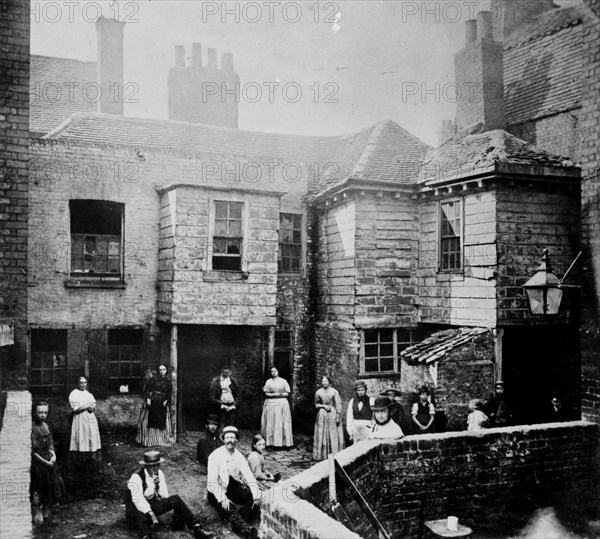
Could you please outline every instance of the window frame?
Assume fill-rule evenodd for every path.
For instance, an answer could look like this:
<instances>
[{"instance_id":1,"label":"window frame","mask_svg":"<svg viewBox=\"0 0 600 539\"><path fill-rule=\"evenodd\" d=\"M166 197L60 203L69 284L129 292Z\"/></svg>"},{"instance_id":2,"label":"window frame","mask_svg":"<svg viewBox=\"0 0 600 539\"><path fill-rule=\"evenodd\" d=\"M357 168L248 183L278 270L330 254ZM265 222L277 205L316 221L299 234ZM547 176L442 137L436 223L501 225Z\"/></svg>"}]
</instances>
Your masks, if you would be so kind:
<instances>
[{"instance_id":1,"label":"window frame","mask_svg":"<svg viewBox=\"0 0 600 539\"><path fill-rule=\"evenodd\" d=\"M29 390L33 395L38 396L49 397L58 395L63 396L67 386L68 370L69 333L68 329L58 328L32 328L30 338L30 356L28 368L28 384ZM57 355L64 354L64 364L59 366L62 370L63 379L62 384L58 385L54 383L50 384L43 384L44 378L44 371L52 371L52 381L56 379L55 375L56 369L54 365L52 368L44 368L44 357L40 358L40 367L34 367L34 357L38 354L52 354ZM65 340L64 350L34 350L34 345L35 333L40 332L50 332L63 332L64 336L60 337ZM40 371L40 384L32 385L32 379L33 371ZM46 388L55 388L48 391Z\"/></svg>"},{"instance_id":2,"label":"window frame","mask_svg":"<svg viewBox=\"0 0 600 539\"><path fill-rule=\"evenodd\" d=\"M209 198L209 226L208 235L209 247L206 259L206 271L213 271L235 273L248 272L248 261L245 255L245 242L248 232L248 221L249 217L248 204L247 200L234 194L224 194ZM216 216L216 202L240 203L242 212L241 219L241 228L240 269L221 269L213 267L215 230Z\"/></svg>"},{"instance_id":3,"label":"window frame","mask_svg":"<svg viewBox=\"0 0 600 539\"><path fill-rule=\"evenodd\" d=\"M303 212L296 213L288 211L279 211L278 244L277 269L278 274L285 275L298 275L305 276L306 242L306 214ZM299 230L300 234L300 240L299 244L291 243L283 243L281 240L281 219L283 215L289 215L301 218L300 219L300 224L298 229L292 228L292 231ZM299 245L300 248L298 264L298 270L286 271L281 270L280 264L283 257L282 245Z\"/></svg>"},{"instance_id":4,"label":"window frame","mask_svg":"<svg viewBox=\"0 0 600 539\"><path fill-rule=\"evenodd\" d=\"M464 269L464 199L460 197L438 201L437 215L438 219L437 234L437 273L463 273ZM458 203L458 217L460 220L459 227L459 236L443 236L443 205ZM459 259L459 267L447 268L443 268L444 252L443 243L445 239L451 239L459 237L459 247L460 251L458 255Z\"/></svg>"},{"instance_id":5,"label":"window frame","mask_svg":"<svg viewBox=\"0 0 600 539\"><path fill-rule=\"evenodd\" d=\"M125 203L99 199L69 199L69 282L84 281L95 283L103 282L112 283L124 283L125 267L125 254L124 243L125 221ZM118 266L119 270L118 274L114 272L90 272L74 270L73 259L74 261L74 248L75 244L74 237L82 237L81 241L82 245L82 258L85 253L83 252L85 245L86 237L101 238L119 238L119 259ZM70 202L93 202L110 205L119 210L120 214L120 230L119 234L105 234L73 232L73 208ZM107 262L110 255L108 254L109 244L107 244Z\"/></svg>"},{"instance_id":6,"label":"window frame","mask_svg":"<svg viewBox=\"0 0 600 539\"><path fill-rule=\"evenodd\" d=\"M400 375L401 369L400 354L402 350L416 343L416 332L415 328L396 327L378 327L376 328L365 328L360 330L360 347L359 376L364 377L396 376ZM392 344L393 370L386 370L366 371L365 344L377 344L375 342L366 343L366 331L378 331L378 344ZM381 341L379 331L392 331L392 342ZM406 332L408 340L404 339L400 340L399 332ZM381 367L381 357L378 355L378 366Z\"/></svg>"},{"instance_id":7,"label":"window frame","mask_svg":"<svg viewBox=\"0 0 600 539\"><path fill-rule=\"evenodd\" d=\"M135 390L129 389L128 394L139 395L143 393L143 379L144 365L142 357L144 341L144 329L136 327L119 327L117 328L108 328L106 335L106 352L107 386L110 394L120 394L119 388L112 387L112 382L116 380L120 381L119 386L136 378L139 385L139 390ZM121 376L121 367L125 362L120 358L124 348L127 348L129 352L129 366L131 374L131 366L133 362L131 358L132 348L138 348L138 360L134 362L139 364L139 372L137 376L131 375L125 377ZM140 342L135 344L111 344L111 332L116 332L118 331L139 332L139 338ZM118 363L119 367L119 376L112 376L111 363ZM118 350L119 354L119 361L112 361L111 359L113 350Z\"/></svg>"}]
</instances>

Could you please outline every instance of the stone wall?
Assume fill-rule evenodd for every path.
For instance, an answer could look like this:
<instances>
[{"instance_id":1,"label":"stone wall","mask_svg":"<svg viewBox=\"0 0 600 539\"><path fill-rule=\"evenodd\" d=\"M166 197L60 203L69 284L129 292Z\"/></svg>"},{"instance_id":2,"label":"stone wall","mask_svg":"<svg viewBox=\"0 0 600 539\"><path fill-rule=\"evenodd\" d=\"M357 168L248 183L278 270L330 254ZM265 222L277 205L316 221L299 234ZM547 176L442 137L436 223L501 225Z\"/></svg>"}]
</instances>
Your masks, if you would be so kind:
<instances>
[{"instance_id":1,"label":"stone wall","mask_svg":"<svg viewBox=\"0 0 600 539\"><path fill-rule=\"evenodd\" d=\"M15 344L4 356L0 368L3 373L0 377L3 387L25 387L27 382L26 362L27 280L27 257L28 235L27 225L29 168L29 78L30 52L29 3L16 0L8 0L0 4L0 109L0 126L2 133L0 144L0 271L2 275L0 282L0 323L15 323Z\"/></svg>"},{"instance_id":2,"label":"stone wall","mask_svg":"<svg viewBox=\"0 0 600 539\"><path fill-rule=\"evenodd\" d=\"M32 409L31 395L25 391L8 391L6 406L0 432L0 539L28 539L32 537L32 519L30 497L31 439Z\"/></svg>"},{"instance_id":3,"label":"stone wall","mask_svg":"<svg viewBox=\"0 0 600 539\"><path fill-rule=\"evenodd\" d=\"M581 525L593 514L598 488L598 425L578 422L484 430L476 433L450 433L407 437L395 443L367 441L337 453L336 458L364 495L392 537L420 537L422 521L437 519L453 514L477 532L500 535L513 534L522 528L537 508L554 506L559 517L567 520L569 525ZM349 493L343 489L338 495L359 533L353 534L331 518L328 508L328 462L323 462L289 480L263 499L261 528L266 537L306 538L371 537L374 532L369 528L363 529L365 519L356 506L347 502Z\"/></svg>"}]
</instances>

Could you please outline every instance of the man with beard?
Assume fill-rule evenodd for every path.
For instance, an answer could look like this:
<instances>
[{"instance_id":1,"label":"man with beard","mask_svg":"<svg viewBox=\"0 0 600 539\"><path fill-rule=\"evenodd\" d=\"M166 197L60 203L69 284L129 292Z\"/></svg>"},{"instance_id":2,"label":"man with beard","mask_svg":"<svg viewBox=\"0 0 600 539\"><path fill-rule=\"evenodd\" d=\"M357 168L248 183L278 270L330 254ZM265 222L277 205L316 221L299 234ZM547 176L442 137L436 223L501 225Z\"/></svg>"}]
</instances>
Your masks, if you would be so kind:
<instances>
[{"instance_id":1,"label":"man with beard","mask_svg":"<svg viewBox=\"0 0 600 539\"><path fill-rule=\"evenodd\" d=\"M218 434L219 418L216 414L209 414L206 421L204 432L200 434L197 444L197 460L200 464L203 470L203 474L207 472L208 459L211 453L216 449L222 446L223 444Z\"/></svg>"},{"instance_id":2,"label":"man with beard","mask_svg":"<svg viewBox=\"0 0 600 539\"><path fill-rule=\"evenodd\" d=\"M495 394L491 396L486 402L483 409L484 413L488 416L490 423L490 427L500 427L512 425L512 415L505 401L504 388L504 383L501 381L497 381L495 385Z\"/></svg>"},{"instance_id":3,"label":"man with beard","mask_svg":"<svg viewBox=\"0 0 600 539\"><path fill-rule=\"evenodd\" d=\"M373 411L374 421L371 432L369 435L369 439L374 439L393 438L398 439L404 436L403 432L400 426L393 421L390 416L390 407L392 403L391 399L386 396L380 396L376 398L372 408Z\"/></svg>"},{"instance_id":4,"label":"man with beard","mask_svg":"<svg viewBox=\"0 0 600 539\"><path fill-rule=\"evenodd\" d=\"M260 491L256 480L245 458L236 448L239 441L239 433L237 428L233 426L226 426L220 436L225 445L215 450L208 458L207 491L207 499L210 504L215 507L221 519L230 521L234 531L241 534L246 539L253 539L258 538L258 530L248 523L259 513L260 505ZM234 504L241 505L239 512Z\"/></svg>"},{"instance_id":5,"label":"man with beard","mask_svg":"<svg viewBox=\"0 0 600 539\"><path fill-rule=\"evenodd\" d=\"M375 400L367 395L367 386L364 381L359 380L354 383L354 388L356 397L350 400L347 410L346 419L346 428L350 438L355 443L367 439L370 433L372 418L372 413L371 406Z\"/></svg>"}]
</instances>

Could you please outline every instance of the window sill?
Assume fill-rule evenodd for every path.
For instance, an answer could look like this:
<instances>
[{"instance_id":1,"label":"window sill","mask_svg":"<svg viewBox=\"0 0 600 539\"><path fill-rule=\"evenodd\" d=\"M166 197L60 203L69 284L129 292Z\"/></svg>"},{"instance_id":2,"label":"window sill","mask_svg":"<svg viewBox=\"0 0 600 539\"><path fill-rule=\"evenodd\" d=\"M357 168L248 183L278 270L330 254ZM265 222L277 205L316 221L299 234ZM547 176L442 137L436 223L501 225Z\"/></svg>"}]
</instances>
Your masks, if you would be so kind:
<instances>
[{"instance_id":1,"label":"window sill","mask_svg":"<svg viewBox=\"0 0 600 539\"><path fill-rule=\"evenodd\" d=\"M436 282L460 281L464 281L464 271L462 268L461 270L445 271L439 271L436 275Z\"/></svg>"},{"instance_id":2,"label":"window sill","mask_svg":"<svg viewBox=\"0 0 600 539\"><path fill-rule=\"evenodd\" d=\"M359 373L358 378L359 379L382 378L399 378L401 373L399 372L383 372L379 373L375 372L370 372L368 373Z\"/></svg>"},{"instance_id":3,"label":"window sill","mask_svg":"<svg viewBox=\"0 0 600 539\"><path fill-rule=\"evenodd\" d=\"M119 280L103 280L99 278L81 278L79 279L72 277L65 282L65 288L89 288L112 289L126 289L126 284Z\"/></svg>"},{"instance_id":4,"label":"window sill","mask_svg":"<svg viewBox=\"0 0 600 539\"><path fill-rule=\"evenodd\" d=\"M240 270L209 270L204 273L203 280L211 282L226 281L240 281L247 280L248 276L248 272Z\"/></svg>"}]
</instances>

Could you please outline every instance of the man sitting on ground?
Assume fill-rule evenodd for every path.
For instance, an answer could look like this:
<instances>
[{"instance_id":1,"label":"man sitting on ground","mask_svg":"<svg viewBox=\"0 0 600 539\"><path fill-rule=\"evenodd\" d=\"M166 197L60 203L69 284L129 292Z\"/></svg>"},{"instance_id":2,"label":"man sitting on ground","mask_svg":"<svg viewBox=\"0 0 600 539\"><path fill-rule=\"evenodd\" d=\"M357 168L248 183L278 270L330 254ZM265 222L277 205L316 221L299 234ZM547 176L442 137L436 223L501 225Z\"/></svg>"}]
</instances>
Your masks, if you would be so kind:
<instances>
[{"instance_id":1,"label":"man sitting on ground","mask_svg":"<svg viewBox=\"0 0 600 539\"><path fill-rule=\"evenodd\" d=\"M220 436L225 445L215 450L208 458L207 491L207 501L215 507L221 519L230 521L234 531L241 534L245 539L253 539L258 538L258 531L248 523L258 514L260 506L260 491L256 480L245 458L236 448L239 441L239 433L237 428L233 426L226 426ZM242 505L239 511L234 504Z\"/></svg>"},{"instance_id":2,"label":"man sitting on ground","mask_svg":"<svg viewBox=\"0 0 600 539\"><path fill-rule=\"evenodd\" d=\"M153 539L152 531L158 527L159 523L157 517L172 510L173 516L172 526L174 530L183 529L184 524L193 531L195 539L212 537L214 533L203 530L199 521L195 518L185 502L177 495L169 496L166 481L160 465L164 460L158 451L149 451L144 454L144 459L139 463L143 466L131 476L127 485L128 489L128 496L126 504L126 518L137 527L139 539Z\"/></svg>"}]
</instances>

